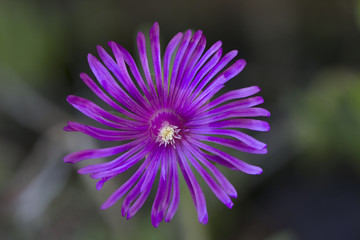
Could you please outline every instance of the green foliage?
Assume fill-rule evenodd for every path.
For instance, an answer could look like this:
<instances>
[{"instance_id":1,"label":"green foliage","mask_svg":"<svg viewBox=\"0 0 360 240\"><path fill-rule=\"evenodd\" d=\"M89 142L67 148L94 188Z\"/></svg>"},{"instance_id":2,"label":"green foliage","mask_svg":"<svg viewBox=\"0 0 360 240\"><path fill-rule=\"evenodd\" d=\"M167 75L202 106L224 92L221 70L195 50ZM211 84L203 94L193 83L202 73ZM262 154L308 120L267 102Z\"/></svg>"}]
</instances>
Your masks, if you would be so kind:
<instances>
[{"instance_id":1,"label":"green foliage","mask_svg":"<svg viewBox=\"0 0 360 240\"><path fill-rule=\"evenodd\" d=\"M292 112L295 130L296 146L314 162L325 161L340 159L343 161L349 161L353 164L359 166L360 153L359 143L360 133L360 74L344 70L331 70L323 72L316 77L308 92L301 96L299 102L293 107Z\"/></svg>"},{"instance_id":2,"label":"green foliage","mask_svg":"<svg viewBox=\"0 0 360 240\"><path fill-rule=\"evenodd\" d=\"M28 81L32 81L36 83L47 80L46 77L52 74L55 67L64 52L61 46L65 43L64 38L64 29L60 19L55 10L48 9L44 11L23 3L19 2L10 4L2 3L0 7L0 64L20 75Z\"/></svg>"}]
</instances>

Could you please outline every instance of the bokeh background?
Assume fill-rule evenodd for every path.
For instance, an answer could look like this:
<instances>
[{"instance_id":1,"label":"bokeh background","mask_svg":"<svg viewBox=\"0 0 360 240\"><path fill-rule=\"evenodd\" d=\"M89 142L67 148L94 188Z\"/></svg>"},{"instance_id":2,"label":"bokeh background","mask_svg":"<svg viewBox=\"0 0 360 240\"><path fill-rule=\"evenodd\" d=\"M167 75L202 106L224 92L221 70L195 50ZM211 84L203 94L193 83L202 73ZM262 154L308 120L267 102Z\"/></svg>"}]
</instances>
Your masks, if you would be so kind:
<instances>
[{"instance_id":1,"label":"bokeh background","mask_svg":"<svg viewBox=\"0 0 360 240\"><path fill-rule=\"evenodd\" d=\"M223 0L176 1L158 0L154 1L32 0L2 1L0 3L0 239L62 239L79 240L116 239L197 239L241 239L245 240L360 239L360 0ZM126 176L105 186L101 192L95 191L95 181L76 173L77 167L62 162L63 156L72 151L94 147L103 144L77 133L63 133L62 128L67 120L88 121L68 105L65 99L67 95L73 94L96 99L77 76L81 72L91 73L86 60L87 53L96 54L96 45L106 46L109 40L117 41L136 56L135 38L138 31L147 32L155 20L160 23L162 44L166 44L175 33L189 29L203 29L208 45L222 39L225 52L237 48L240 57L246 59L248 64L244 71L227 85L227 90L254 85L260 86L265 100L263 106L271 111L270 123L272 127L271 132L256 134L257 138L268 143L269 154L260 156L238 153L233 153L244 161L263 167L264 173L259 176L250 176L222 168L240 194L231 210L222 205L203 183L209 211L209 223L205 227L197 222L196 213L187 189L183 186L179 208L172 223L162 223L158 229L153 228L150 221L151 199L131 221L124 220L120 214L121 202L104 212L99 209L100 205Z\"/></svg>"}]
</instances>

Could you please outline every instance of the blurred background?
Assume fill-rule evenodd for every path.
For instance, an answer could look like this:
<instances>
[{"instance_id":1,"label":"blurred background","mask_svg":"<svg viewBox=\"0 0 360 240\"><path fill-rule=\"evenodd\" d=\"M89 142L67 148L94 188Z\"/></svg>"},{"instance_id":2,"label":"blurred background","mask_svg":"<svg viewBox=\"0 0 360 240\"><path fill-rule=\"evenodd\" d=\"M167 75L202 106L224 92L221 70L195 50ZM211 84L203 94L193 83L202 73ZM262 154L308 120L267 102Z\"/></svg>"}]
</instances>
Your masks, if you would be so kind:
<instances>
[{"instance_id":1,"label":"blurred background","mask_svg":"<svg viewBox=\"0 0 360 240\"><path fill-rule=\"evenodd\" d=\"M173 1L159 0L153 1L33 0L1 1L0 11L0 239L78 239L83 240L112 239L241 239L245 240L360 239L360 0L277 0ZM203 29L209 46L218 40L223 40L224 51L239 50L239 57L246 59L247 65L244 71L228 83L226 90L256 85L260 86L265 100L263 106L271 111L270 123L272 127L270 133L251 133L268 144L269 154L258 156L234 152L237 157L263 168L265 172L259 176L251 176L221 168L238 191L238 198L234 200L234 207L230 210L218 201L205 184L201 182L206 195L209 213L209 223L205 227L197 222L196 213L187 189L183 186L179 209L171 223L162 223L158 229L151 227L150 216L153 194L136 216L127 222L120 214L121 202L106 211L100 211L101 204L122 181L112 181L99 192L95 188L95 182L87 176L79 176L76 171L81 165L63 164L62 157L72 151L95 147L102 144L78 133L63 133L62 128L68 120L88 121L66 103L65 97L70 94L96 99L79 78L80 71L91 74L86 58L88 52L96 55L96 45L101 45L108 49L107 42L111 40L121 44L136 56L136 37L138 30L147 33L154 21L160 22L162 48L178 31Z\"/></svg>"}]
</instances>

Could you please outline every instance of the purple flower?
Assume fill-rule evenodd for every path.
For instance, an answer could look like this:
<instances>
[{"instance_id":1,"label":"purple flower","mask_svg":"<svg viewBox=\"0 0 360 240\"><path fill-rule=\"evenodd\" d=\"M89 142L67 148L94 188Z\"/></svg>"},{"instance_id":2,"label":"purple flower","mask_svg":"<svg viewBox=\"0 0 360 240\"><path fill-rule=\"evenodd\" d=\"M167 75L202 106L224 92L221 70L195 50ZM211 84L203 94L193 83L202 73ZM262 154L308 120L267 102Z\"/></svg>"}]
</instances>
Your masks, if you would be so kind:
<instances>
[{"instance_id":1,"label":"purple flower","mask_svg":"<svg viewBox=\"0 0 360 240\"><path fill-rule=\"evenodd\" d=\"M99 180L96 187L99 191L104 183L131 168L137 168L134 174L110 196L100 209L106 209L123 197L122 214L128 219L134 216L147 199L159 171L159 182L151 213L152 224L157 227L162 220L169 222L173 217L180 201L179 182L179 168L187 184L201 223L206 224L208 219L205 197L191 168L197 171L220 201L230 208L233 206L231 198L237 198L237 193L234 187L215 166L217 164L249 174L260 174L263 169L248 164L213 146L224 146L240 151L258 154L267 154L267 145L238 130L243 128L258 131L268 131L270 127L267 122L248 118L271 115L268 111L254 106L264 102L261 96L250 97L260 91L259 87L255 86L230 91L218 97L213 97L228 81L240 73L246 64L242 58L224 70L226 66L238 53L234 50L222 56L221 41L216 42L205 52L206 38L200 30L192 34L190 30L175 35L167 45L163 59L161 59L159 35L159 26L156 22L150 30L150 44L153 69L150 70L144 34L140 32L137 37L137 43L143 74L128 51L115 42L108 42L115 58L109 55L100 45L97 48L102 64L94 55L88 54L89 65L99 84L95 83L87 74L81 72L80 77L89 88L102 100L119 113L117 114L107 111L87 99L71 95L67 99L71 105L87 116L113 129L104 129L69 121L64 131L78 131L100 140L116 142L116 146L107 148L84 150L67 155L64 162L74 163L87 159L101 158L117 155L116 159L103 163L90 165L78 170L79 174L88 174L93 178Z\"/></svg>"}]
</instances>

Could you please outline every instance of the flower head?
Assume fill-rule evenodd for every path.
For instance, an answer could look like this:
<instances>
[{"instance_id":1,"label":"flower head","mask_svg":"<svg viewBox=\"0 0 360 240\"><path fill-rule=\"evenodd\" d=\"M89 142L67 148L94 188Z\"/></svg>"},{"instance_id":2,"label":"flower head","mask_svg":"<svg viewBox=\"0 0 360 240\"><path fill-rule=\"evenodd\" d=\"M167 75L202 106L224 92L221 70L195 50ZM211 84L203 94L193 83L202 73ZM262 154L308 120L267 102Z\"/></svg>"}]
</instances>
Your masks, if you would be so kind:
<instances>
[{"instance_id":1,"label":"flower head","mask_svg":"<svg viewBox=\"0 0 360 240\"><path fill-rule=\"evenodd\" d=\"M228 81L240 73L246 64L242 58L224 70L227 64L237 55L237 51L232 51L222 56L222 44L219 40L205 52L206 40L203 31L179 33L174 36L167 46L162 60L160 52L159 26L156 22L150 30L150 44L153 69L150 70L144 34L140 32L137 37L137 45L143 74L128 51L115 42L108 42L114 57L110 56L101 46L97 48L102 64L94 55L88 54L88 61L91 69L96 78L97 84L85 73L80 74L81 79L98 97L120 114L115 114L105 110L89 100L76 96L68 96L67 100L74 107L89 117L113 129L106 129L70 122L64 129L68 131L79 131L97 139L116 142L114 147L84 150L67 155L64 162L74 163L87 159L101 158L119 155L111 161L87 166L77 170L81 174L89 174L93 178L99 180L96 187L99 191L104 183L129 169L138 167L133 175L114 192L100 208L106 209L123 197L122 215L131 218L141 208L148 196L159 171L159 181L155 198L153 203L151 217L152 224L157 227L162 220L169 222L173 217L177 209L180 197L179 184L179 168L188 186L201 223L207 224L208 218L204 194L191 168L197 171L220 201L230 208L233 206L231 198L237 198L236 190L215 165L221 165L250 174L261 174L261 168L250 165L213 146L224 146L240 151L264 155L267 151L265 144L242 132L238 129L248 129L258 131L269 131L269 123L249 117L269 116L269 111L255 106L264 102L261 96L249 97L261 91L255 86L230 91L218 97L214 97L224 85Z\"/></svg>"}]
</instances>

